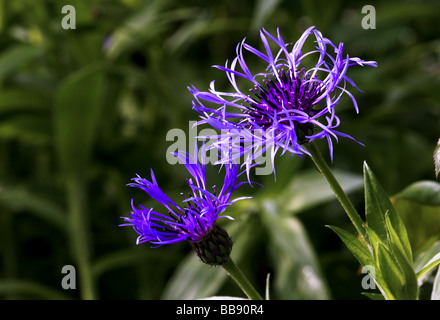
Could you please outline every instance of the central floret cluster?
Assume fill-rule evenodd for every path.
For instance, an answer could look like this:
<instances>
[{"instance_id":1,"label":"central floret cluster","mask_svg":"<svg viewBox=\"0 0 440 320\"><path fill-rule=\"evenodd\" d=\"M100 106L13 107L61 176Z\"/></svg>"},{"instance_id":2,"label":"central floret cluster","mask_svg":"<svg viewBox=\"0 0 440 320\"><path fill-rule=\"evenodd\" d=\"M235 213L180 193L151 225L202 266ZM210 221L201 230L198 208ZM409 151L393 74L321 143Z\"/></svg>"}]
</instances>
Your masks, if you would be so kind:
<instances>
[{"instance_id":1,"label":"central floret cluster","mask_svg":"<svg viewBox=\"0 0 440 320\"><path fill-rule=\"evenodd\" d=\"M246 99L247 109L242 112L250 116L240 121L249 123L247 129L260 129L267 130L276 122L281 125L289 126L291 120L285 115L294 110L298 110L302 112L307 119L314 116L319 112L314 107L314 102L316 98L323 89L321 85L308 79L304 69L295 77L291 77L283 68L279 73L279 80L266 76L262 81L264 85L257 84L254 88L249 90L253 94ZM305 136L310 136L313 132L313 126L306 122L303 124L297 120L295 131L300 145L308 140ZM272 120L275 116L277 120Z\"/></svg>"},{"instance_id":2,"label":"central floret cluster","mask_svg":"<svg viewBox=\"0 0 440 320\"><path fill-rule=\"evenodd\" d=\"M283 120L282 110L298 110L303 112L310 116L314 116L317 112L313 107L313 102L320 92L320 88L318 84L312 82L305 77L305 80L300 76L293 78L288 75L285 70L280 70L279 75L280 82L274 79L270 79L266 76L263 80L264 85L255 85L254 89L250 89L254 97L249 96L246 100L248 104L248 110L242 111L248 114L252 118L259 128L267 129L273 124L271 119L276 113L278 116L278 120ZM304 75L304 68L300 74ZM288 119L284 119L286 124L288 123ZM248 121L248 117L245 121Z\"/></svg>"}]
</instances>

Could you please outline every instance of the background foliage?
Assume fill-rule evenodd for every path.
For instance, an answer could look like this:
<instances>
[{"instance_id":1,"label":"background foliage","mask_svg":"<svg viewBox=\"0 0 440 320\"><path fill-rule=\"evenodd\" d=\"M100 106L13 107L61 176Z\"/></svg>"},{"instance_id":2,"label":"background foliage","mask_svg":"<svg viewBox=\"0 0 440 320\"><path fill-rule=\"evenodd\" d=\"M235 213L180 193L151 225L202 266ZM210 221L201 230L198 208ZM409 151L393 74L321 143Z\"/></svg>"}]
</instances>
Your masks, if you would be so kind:
<instances>
[{"instance_id":1,"label":"background foliage","mask_svg":"<svg viewBox=\"0 0 440 320\"><path fill-rule=\"evenodd\" d=\"M151 249L146 245L136 246L133 229L117 227L130 210L130 199L152 206L146 195L125 186L136 173L146 176L152 167L160 184L169 194L178 194L185 184L186 172L182 167L165 162L166 150L172 142L166 140L166 133L173 128L181 128L189 134L188 122L197 120L187 86L191 84L206 90L210 81L216 78L219 85L226 84L223 73L210 67L235 57L235 45L245 37L252 45L259 46L258 28L264 27L272 33L279 26L284 39L293 43L308 26L313 25L334 42L344 42L346 53L378 62L378 68L353 69L350 74L363 93L355 93L361 112L357 116L348 98L340 103L341 129L366 145L361 146L350 140L341 140L336 146L332 167L360 212L364 213L362 167L365 159L375 173L406 223L413 250L421 250L426 242L437 243L440 229L440 201L414 201L407 186L422 180L435 181L432 154L440 135L440 41L439 2L433 1L370 1L377 11L376 30L364 30L361 26L363 1L314 1L261 0L257 1L97 0L0 1L0 298L87 298L86 289L99 299L138 299L199 298L215 295L243 295L221 269L210 268L198 262L187 243ZM254 177L266 187L242 188L240 192L255 198L237 203L228 213L237 219L227 227L235 242L232 256L262 293L270 272L270 294L272 299L363 299L359 264L336 235L324 225L334 225L350 230L349 220L310 160L286 157L277 158L277 182L270 176ZM61 289L62 267L67 264L76 265L79 279L91 279L92 289L78 279L77 290ZM76 30L63 30L61 8L68 3L76 8ZM217 178L214 168L208 172L213 185Z\"/></svg>"}]
</instances>

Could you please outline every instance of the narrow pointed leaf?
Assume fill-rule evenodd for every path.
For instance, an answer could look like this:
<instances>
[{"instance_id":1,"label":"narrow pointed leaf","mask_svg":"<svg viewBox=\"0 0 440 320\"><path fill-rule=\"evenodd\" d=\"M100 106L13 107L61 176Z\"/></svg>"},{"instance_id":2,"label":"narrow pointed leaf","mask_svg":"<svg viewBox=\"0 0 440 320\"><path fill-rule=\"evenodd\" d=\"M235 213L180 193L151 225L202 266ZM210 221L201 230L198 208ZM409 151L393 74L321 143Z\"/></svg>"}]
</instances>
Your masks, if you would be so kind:
<instances>
[{"instance_id":1,"label":"narrow pointed leaf","mask_svg":"<svg viewBox=\"0 0 440 320\"><path fill-rule=\"evenodd\" d=\"M426 242L425 245L420 248L417 252L414 262L414 269L416 273L419 282L419 286L423 284L429 277L433 268L427 268L433 261L437 260L437 256L440 252L440 241L438 236Z\"/></svg>"},{"instance_id":2,"label":"narrow pointed leaf","mask_svg":"<svg viewBox=\"0 0 440 320\"><path fill-rule=\"evenodd\" d=\"M281 209L276 206L274 202L269 201L265 201L262 213L263 223L267 228L270 236L268 246L271 250L273 256L275 269L274 274L273 286L278 295L285 299L329 299L330 293L320 267L317 256L309 238L308 234L300 220L295 217L286 216Z\"/></svg>"},{"instance_id":3,"label":"narrow pointed leaf","mask_svg":"<svg viewBox=\"0 0 440 320\"><path fill-rule=\"evenodd\" d=\"M55 97L55 113L54 111L56 148L61 166L62 170L67 174L83 174L89 158L94 139L94 135L99 124L104 85L104 75L102 66L93 64L85 67L77 71L64 80L59 87Z\"/></svg>"},{"instance_id":4,"label":"narrow pointed leaf","mask_svg":"<svg viewBox=\"0 0 440 320\"><path fill-rule=\"evenodd\" d=\"M440 252L430 260L421 270L417 272L417 279L419 279L419 280L427 273L435 268L439 265L440 265Z\"/></svg>"},{"instance_id":5,"label":"narrow pointed leaf","mask_svg":"<svg viewBox=\"0 0 440 320\"><path fill-rule=\"evenodd\" d=\"M373 257L371 253L361 240L357 238L353 235L347 231L338 227L334 226L327 226L331 229L336 233L346 245L363 267L364 266L373 266L376 270L376 274L375 281L378 287L385 299L393 299L393 295L382 276L381 271L378 267L376 260ZM374 244L378 247L381 246L383 247L382 242L378 241ZM379 249L376 250L379 252Z\"/></svg>"},{"instance_id":6,"label":"narrow pointed leaf","mask_svg":"<svg viewBox=\"0 0 440 320\"><path fill-rule=\"evenodd\" d=\"M405 279L405 287L409 299L418 299L418 283L416 275L414 271L413 264L411 260L410 262L405 254L405 251L399 238L396 232L393 228L390 220L388 215L386 215L386 221L389 238L390 245L398 264L402 271Z\"/></svg>"},{"instance_id":7,"label":"narrow pointed leaf","mask_svg":"<svg viewBox=\"0 0 440 320\"><path fill-rule=\"evenodd\" d=\"M390 221L393 228L396 232L401 242L405 254L410 262L413 260L411 246L405 226L402 220L393 206L387 194L380 184L371 170L365 162L364 165L364 177L365 191L366 215L368 226L373 229L385 244L388 240L388 234L386 228L385 215L388 211Z\"/></svg>"},{"instance_id":8,"label":"narrow pointed leaf","mask_svg":"<svg viewBox=\"0 0 440 320\"><path fill-rule=\"evenodd\" d=\"M391 293L389 299L393 300L398 299L408 299L405 288L405 280L402 269L400 268L391 252L384 246L381 244L379 244L378 249L378 267L382 275L383 279Z\"/></svg>"},{"instance_id":9,"label":"narrow pointed leaf","mask_svg":"<svg viewBox=\"0 0 440 320\"><path fill-rule=\"evenodd\" d=\"M370 243L370 250L375 261L377 261L378 257L377 258L378 251L378 247L379 243L386 246L386 243L383 242L381 238L379 238L375 231L369 227L367 225L366 227L367 233Z\"/></svg>"},{"instance_id":10,"label":"narrow pointed leaf","mask_svg":"<svg viewBox=\"0 0 440 320\"><path fill-rule=\"evenodd\" d=\"M363 266L368 265L375 265L375 262L370 252L366 246L357 238L353 235L347 231L341 228L334 226L327 226L337 234L356 258Z\"/></svg>"}]
</instances>

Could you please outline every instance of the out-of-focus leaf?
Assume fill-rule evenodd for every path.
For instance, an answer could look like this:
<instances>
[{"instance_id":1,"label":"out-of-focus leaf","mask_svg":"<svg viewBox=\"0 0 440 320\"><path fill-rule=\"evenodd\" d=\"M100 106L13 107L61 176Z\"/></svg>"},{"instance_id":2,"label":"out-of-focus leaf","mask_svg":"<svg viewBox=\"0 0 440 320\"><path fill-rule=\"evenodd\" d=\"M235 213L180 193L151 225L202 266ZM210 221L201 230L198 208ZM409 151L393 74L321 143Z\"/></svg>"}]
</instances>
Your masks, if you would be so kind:
<instances>
[{"instance_id":1,"label":"out-of-focus leaf","mask_svg":"<svg viewBox=\"0 0 440 320\"><path fill-rule=\"evenodd\" d=\"M0 115L3 115L7 113L13 113L27 111L34 111L47 110L49 109L49 105L45 99L41 95L28 90L12 89L0 91Z\"/></svg>"},{"instance_id":2,"label":"out-of-focus leaf","mask_svg":"<svg viewBox=\"0 0 440 320\"><path fill-rule=\"evenodd\" d=\"M153 250L149 250L146 254L145 250L141 250L137 247L134 248L124 249L109 253L98 258L94 262L92 271L95 277L97 278L106 272L110 271L116 268L120 268L130 266L143 262L147 257L153 260L161 254Z\"/></svg>"},{"instance_id":3,"label":"out-of-focus leaf","mask_svg":"<svg viewBox=\"0 0 440 320\"><path fill-rule=\"evenodd\" d=\"M419 280L427 273L438 266L440 263L440 252L439 252L418 272L417 273L417 279L419 279Z\"/></svg>"},{"instance_id":4,"label":"out-of-focus leaf","mask_svg":"<svg viewBox=\"0 0 440 320\"><path fill-rule=\"evenodd\" d=\"M412 250L405 226L402 220L393 206L387 194L380 184L371 170L365 162L364 164L364 176L365 196L366 218L369 227L374 230L383 243L388 243L388 235L386 226L385 215L388 213L391 224L398 236L397 239L400 242L408 261L412 261Z\"/></svg>"},{"instance_id":5,"label":"out-of-focus leaf","mask_svg":"<svg viewBox=\"0 0 440 320\"><path fill-rule=\"evenodd\" d=\"M431 206L440 206L440 183L433 181L419 181L412 184L392 197L395 202L401 199L412 201L421 204Z\"/></svg>"},{"instance_id":6,"label":"out-of-focus leaf","mask_svg":"<svg viewBox=\"0 0 440 320\"><path fill-rule=\"evenodd\" d=\"M437 143L437 145L434 150L433 156L434 162L435 173L437 180L440 173L440 138Z\"/></svg>"},{"instance_id":7,"label":"out-of-focus leaf","mask_svg":"<svg viewBox=\"0 0 440 320\"><path fill-rule=\"evenodd\" d=\"M170 50L170 52L175 52L184 48L191 44L191 41L194 41L203 36L214 33L234 29L239 29L240 25L238 22L236 22L230 18L226 19L220 19L213 20L208 17L200 16L196 19L192 19L187 22L174 34L168 39L165 43L166 48Z\"/></svg>"},{"instance_id":8,"label":"out-of-focus leaf","mask_svg":"<svg viewBox=\"0 0 440 320\"><path fill-rule=\"evenodd\" d=\"M0 280L0 296L8 295L23 294L27 297L31 296L38 299L57 300L65 300L72 299L60 290L56 290L38 283L33 282L29 281L13 280Z\"/></svg>"},{"instance_id":9,"label":"out-of-focus leaf","mask_svg":"<svg viewBox=\"0 0 440 320\"><path fill-rule=\"evenodd\" d=\"M4 122L0 122L0 137L4 139L13 140L18 140L34 144L48 144L51 140L51 123L48 117L40 115L22 114L8 118L8 120Z\"/></svg>"},{"instance_id":10,"label":"out-of-focus leaf","mask_svg":"<svg viewBox=\"0 0 440 320\"><path fill-rule=\"evenodd\" d=\"M417 250L433 237L437 236L440 232L440 205L437 204L438 198L436 191L439 185L437 182L422 182L424 181L415 183L393 197L391 199L393 202L395 207L405 224L408 232L408 234L413 250Z\"/></svg>"},{"instance_id":11,"label":"out-of-focus leaf","mask_svg":"<svg viewBox=\"0 0 440 320\"><path fill-rule=\"evenodd\" d=\"M226 272L221 268L212 268L198 260L198 259L192 251L178 267L171 278L167 283L162 293L161 299L168 300L187 300L200 299L215 294L227 278Z\"/></svg>"},{"instance_id":12,"label":"out-of-focus leaf","mask_svg":"<svg viewBox=\"0 0 440 320\"><path fill-rule=\"evenodd\" d=\"M124 24L120 27L110 36L108 49L107 53L110 58L113 59L117 58L120 54L136 45L140 42L156 35L161 29L164 22L162 12L164 6L169 2L162 0L149 1L141 10L136 12L126 20Z\"/></svg>"},{"instance_id":13,"label":"out-of-focus leaf","mask_svg":"<svg viewBox=\"0 0 440 320\"><path fill-rule=\"evenodd\" d=\"M414 265L414 270L418 276L419 284L421 284L425 281L432 270L427 270L422 275L422 270L433 261L440 251L440 241L438 236L432 238L423 245L417 252L415 256Z\"/></svg>"},{"instance_id":14,"label":"out-of-focus leaf","mask_svg":"<svg viewBox=\"0 0 440 320\"><path fill-rule=\"evenodd\" d=\"M4 31L3 30L5 23L5 13L4 15L5 9L4 11L5 5L5 0L0 0L0 33Z\"/></svg>"},{"instance_id":15,"label":"out-of-focus leaf","mask_svg":"<svg viewBox=\"0 0 440 320\"><path fill-rule=\"evenodd\" d=\"M280 2L280 0L259 0L255 6L255 9L253 15L251 27L253 29L258 29L263 25L265 21L272 13L277 7Z\"/></svg>"},{"instance_id":16,"label":"out-of-focus leaf","mask_svg":"<svg viewBox=\"0 0 440 320\"><path fill-rule=\"evenodd\" d=\"M440 300L440 269L439 267L437 273L435 277L432 291L431 296L431 300Z\"/></svg>"},{"instance_id":17,"label":"out-of-focus leaf","mask_svg":"<svg viewBox=\"0 0 440 320\"><path fill-rule=\"evenodd\" d=\"M41 48L27 45L16 45L4 50L0 56L0 81L15 71L20 67L32 61L37 58L43 54L43 50Z\"/></svg>"},{"instance_id":18,"label":"out-of-focus leaf","mask_svg":"<svg viewBox=\"0 0 440 320\"><path fill-rule=\"evenodd\" d=\"M94 134L99 124L104 85L104 69L102 65L98 64L91 64L77 71L62 82L57 91L55 98L54 122L55 128L55 144L62 170L67 174L82 174L84 171L89 158L94 138Z\"/></svg>"},{"instance_id":19,"label":"out-of-focus leaf","mask_svg":"<svg viewBox=\"0 0 440 320\"><path fill-rule=\"evenodd\" d=\"M68 230L68 225L66 222L66 216L61 208L56 204L48 200L43 197L21 187L9 187L0 185L0 203L12 209L19 210L25 210L32 214L33 214L53 225L64 232Z\"/></svg>"},{"instance_id":20,"label":"out-of-focus leaf","mask_svg":"<svg viewBox=\"0 0 440 320\"><path fill-rule=\"evenodd\" d=\"M275 206L275 202L265 201L263 204L263 218L264 224L268 229L270 236L270 242L268 245L274 257L274 264L275 268L274 277L274 289L282 299L329 299L330 295L325 279L321 271L314 249L302 224L297 218L284 215L280 212L282 209Z\"/></svg>"},{"instance_id":21,"label":"out-of-focus leaf","mask_svg":"<svg viewBox=\"0 0 440 320\"><path fill-rule=\"evenodd\" d=\"M198 300L250 300L245 298L240 297L224 296L210 296L212 297L202 298Z\"/></svg>"},{"instance_id":22,"label":"out-of-focus leaf","mask_svg":"<svg viewBox=\"0 0 440 320\"><path fill-rule=\"evenodd\" d=\"M311 170L296 175L290 184L279 197L279 201L284 204L286 213L296 213L324 203L336 199L335 195L321 174L315 170ZM363 185L363 181L361 176L355 174L337 170L333 173L345 192L348 193L361 189Z\"/></svg>"}]
</instances>

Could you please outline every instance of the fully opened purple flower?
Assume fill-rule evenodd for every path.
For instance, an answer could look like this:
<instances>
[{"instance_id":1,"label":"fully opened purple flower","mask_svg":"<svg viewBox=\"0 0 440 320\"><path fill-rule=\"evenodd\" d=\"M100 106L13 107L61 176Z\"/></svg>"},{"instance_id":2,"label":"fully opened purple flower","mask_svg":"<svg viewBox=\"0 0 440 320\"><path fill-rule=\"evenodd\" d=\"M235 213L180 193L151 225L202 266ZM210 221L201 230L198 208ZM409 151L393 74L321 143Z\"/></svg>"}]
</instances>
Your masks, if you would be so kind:
<instances>
[{"instance_id":1,"label":"fully opened purple flower","mask_svg":"<svg viewBox=\"0 0 440 320\"><path fill-rule=\"evenodd\" d=\"M216 220L223 217L231 219L231 217L221 215L227 207L246 197L231 200L231 194L244 182L238 182L238 165L230 163L224 166L226 170L223 187L218 191L215 186L209 191L205 179L205 166L197 162L197 148L192 156L183 152L177 152L176 156L185 166L192 178L187 179L190 191L187 197L182 193L184 199L180 205L175 202L162 191L157 182L154 174L151 169L151 181L137 176L128 186L139 188L143 190L152 198L160 203L169 214L164 214L142 206L136 207L132 201L131 217L123 218L127 223L120 226L132 226L139 235L137 239L137 244L149 242L157 247L165 244L169 244L187 240L192 244L196 252L203 262L211 264L222 264L229 256L232 244L225 230L216 225Z\"/></svg>"},{"instance_id":2,"label":"fully opened purple flower","mask_svg":"<svg viewBox=\"0 0 440 320\"><path fill-rule=\"evenodd\" d=\"M276 38L262 28L260 35L264 50L260 51L245 43L245 39L237 45L237 55L230 65L213 66L225 72L233 88L232 92L217 91L212 80L209 91L199 91L193 86L189 88L194 97L193 108L200 113L202 120L196 124L206 123L223 132L216 136L207 136L216 139L212 147L219 148L222 156L218 163L225 163L243 157L248 173L252 163L267 150L271 152L272 160L279 149L301 156L309 153L303 145L316 139L327 139L329 146L331 158L333 158L332 137L337 141L339 136L353 138L336 130L341 121L336 114L336 106L344 93L350 97L358 113L358 108L355 98L347 88L347 84L357 89L356 85L346 74L349 67L356 66L377 66L376 62L350 57L343 52L343 42L336 46L313 27L309 27L293 46L286 44L281 37L279 29ZM256 73L252 73L245 60L245 52L255 55L267 68ZM313 51L303 52L304 44L313 35L315 46ZM276 47L275 51L271 50L271 45ZM243 81L246 91L242 91Z\"/></svg>"}]
</instances>

